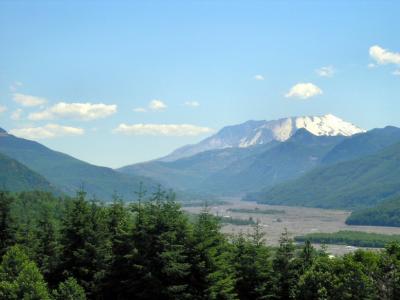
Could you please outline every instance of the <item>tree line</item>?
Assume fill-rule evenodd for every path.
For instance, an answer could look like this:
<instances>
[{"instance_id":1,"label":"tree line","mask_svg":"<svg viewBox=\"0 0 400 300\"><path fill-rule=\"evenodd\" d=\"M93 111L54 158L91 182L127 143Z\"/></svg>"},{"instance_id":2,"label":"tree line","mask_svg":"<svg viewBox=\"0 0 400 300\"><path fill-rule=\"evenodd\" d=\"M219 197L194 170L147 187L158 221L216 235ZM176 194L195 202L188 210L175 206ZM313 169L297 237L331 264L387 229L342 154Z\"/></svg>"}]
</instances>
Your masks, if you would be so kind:
<instances>
[{"instance_id":1,"label":"tree line","mask_svg":"<svg viewBox=\"0 0 400 300\"><path fill-rule=\"evenodd\" d=\"M89 198L80 190L75 197L56 197L48 193L36 192L9 193L4 191L0 192L0 299L55 299L59 300L102 299L293 299L400 299L400 244L390 242L383 251L377 252L359 250L353 253L339 257L331 257L324 251L316 251L308 240L301 246L296 246L285 230L277 247L266 246L260 225L256 221L249 233L227 236L222 233L220 222L205 209L199 216L191 220L176 201L173 194L159 190L146 198L140 193L138 202L126 204L115 195L113 203L105 204Z\"/></svg>"}]
</instances>

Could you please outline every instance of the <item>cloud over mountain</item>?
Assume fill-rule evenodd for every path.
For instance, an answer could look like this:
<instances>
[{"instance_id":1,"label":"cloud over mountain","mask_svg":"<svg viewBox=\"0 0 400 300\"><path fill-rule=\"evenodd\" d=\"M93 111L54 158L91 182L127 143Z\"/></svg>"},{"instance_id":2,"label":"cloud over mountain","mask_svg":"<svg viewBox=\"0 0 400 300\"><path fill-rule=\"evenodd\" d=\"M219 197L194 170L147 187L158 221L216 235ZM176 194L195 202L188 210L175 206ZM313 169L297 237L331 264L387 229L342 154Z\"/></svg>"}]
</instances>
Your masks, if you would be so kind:
<instances>
[{"instance_id":1,"label":"cloud over mountain","mask_svg":"<svg viewBox=\"0 0 400 300\"><path fill-rule=\"evenodd\" d=\"M49 124L39 127L29 127L14 129L10 130L10 133L15 135L19 137L30 139L45 139L58 137L63 136L75 136L84 134L84 129L80 128L73 127L67 126L63 126L56 124Z\"/></svg>"},{"instance_id":2,"label":"cloud over mountain","mask_svg":"<svg viewBox=\"0 0 400 300\"><path fill-rule=\"evenodd\" d=\"M306 99L319 95L321 95L323 92L319 87L312 83L299 83L295 85L294 85L290 90L285 96L287 98L291 98L293 97L302 99Z\"/></svg>"}]
</instances>

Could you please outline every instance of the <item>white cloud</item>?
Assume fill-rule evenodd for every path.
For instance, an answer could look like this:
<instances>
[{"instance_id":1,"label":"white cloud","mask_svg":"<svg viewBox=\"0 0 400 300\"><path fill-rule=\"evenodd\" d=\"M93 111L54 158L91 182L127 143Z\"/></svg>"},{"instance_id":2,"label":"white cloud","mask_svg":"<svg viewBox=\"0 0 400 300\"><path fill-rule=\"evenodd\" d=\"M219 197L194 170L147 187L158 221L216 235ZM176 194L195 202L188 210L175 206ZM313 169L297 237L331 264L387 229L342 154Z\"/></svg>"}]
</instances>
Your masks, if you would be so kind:
<instances>
[{"instance_id":1,"label":"white cloud","mask_svg":"<svg viewBox=\"0 0 400 300\"><path fill-rule=\"evenodd\" d=\"M6 111L7 109L7 107L2 105L0 105L0 113L2 113Z\"/></svg>"},{"instance_id":2,"label":"white cloud","mask_svg":"<svg viewBox=\"0 0 400 300\"><path fill-rule=\"evenodd\" d=\"M22 116L23 112L23 110L22 109L18 109L14 111L13 111L10 116L11 119L14 120L20 120Z\"/></svg>"},{"instance_id":3,"label":"white cloud","mask_svg":"<svg viewBox=\"0 0 400 300\"><path fill-rule=\"evenodd\" d=\"M334 75L335 71L334 67L332 66L324 66L326 67L322 67L316 70L315 70L317 74L321 77L332 77Z\"/></svg>"},{"instance_id":4,"label":"white cloud","mask_svg":"<svg viewBox=\"0 0 400 300\"><path fill-rule=\"evenodd\" d=\"M183 104L186 106L193 107L199 107L200 105L201 104L197 101L187 101Z\"/></svg>"},{"instance_id":5,"label":"white cloud","mask_svg":"<svg viewBox=\"0 0 400 300\"><path fill-rule=\"evenodd\" d=\"M302 99L306 99L312 97L322 94L323 92L320 88L312 83L299 83L295 85L290 89L290 91L284 96L288 98L295 97Z\"/></svg>"},{"instance_id":6,"label":"white cloud","mask_svg":"<svg viewBox=\"0 0 400 300\"><path fill-rule=\"evenodd\" d=\"M49 120L61 118L75 119L87 121L107 117L117 112L117 105L108 105L101 103L94 104L90 103L70 103L60 102L42 111L29 114L28 119L35 121L42 120Z\"/></svg>"},{"instance_id":7,"label":"white cloud","mask_svg":"<svg viewBox=\"0 0 400 300\"><path fill-rule=\"evenodd\" d=\"M400 76L400 69L396 69L398 70L395 70L391 73L396 76Z\"/></svg>"},{"instance_id":8,"label":"white cloud","mask_svg":"<svg viewBox=\"0 0 400 300\"><path fill-rule=\"evenodd\" d=\"M18 81L16 81L11 85L10 85L9 89L11 90L9 91L15 92L19 89L18 88L22 86L22 83Z\"/></svg>"},{"instance_id":9,"label":"white cloud","mask_svg":"<svg viewBox=\"0 0 400 300\"><path fill-rule=\"evenodd\" d=\"M142 135L165 136L194 136L209 133L213 131L211 128L203 127L187 124L135 124L129 125L121 123L118 127L114 129L114 133L120 133L128 135Z\"/></svg>"},{"instance_id":10,"label":"white cloud","mask_svg":"<svg viewBox=\"0 0 400 300\"><path fill-rule=\"evenodd\" d=\"M370 63L366 66L371 69L376 67L376 64L372 63Z\"/></svg>"},{"instance_id":11,"label":"white cloud","mask_svg":"<svg viewBox=\"0 0 400 300\"><path fill-rule=\"evenodd\" d=\"M147 111L147 109L142 107L136 107L138 108L134 108L133 111L135 112L142 113Z\"/></svg>"},{"instance_id":12,"label":"white cloud","mask_svg":"<svg viewBox=\"0 0 400 300\"><path fill-rule=\"evenodd\" d=\"M66 126L62 126L57 124L48 124L41 127L31 127L15 129L10 130L10 133L19 137L30 139L45 139L58 137L65 136L78 136L84 134L84 129Z\"/></svg>"},{"instance_id":13,"label":"white cloud","mask_svg":"<svg viewBox=\"0 0 400 300\"><path fill-rule=\"evenodd\" d=\"M14 93L13 96L13 100L23 106L29 107L41 105L47 102L48 101L44 98L34 96L30 95L27 95L19 93Z\"/></svg>"},{"instance_id":14,"label":"white cloud","mask_svg":"<svg viewBox=\"0 0 400 300\"><path fill-rule=\"evenodd\" d=\"M259 75L256 75L252 78L255 80L260 81L265 80L264 76L257 74Z\"/></svg>"},{"instance_id":15,"label":"white cloud","mask_svg":"<svg viewBox=\"0 0 400 300\"><path fill-rule=\"evenodd\" d=\"M152 100L149 104L149 106L148 106L150 110L159 111L159 110L163 110L167 108L167 106L163 101L156 99Z\"/></svg>"},{"instance_id":16,"label":"white cloud","mask_svg":"<svg viewBox=\"0 0 400 300\"><path fill-rule=\"evenodd\" d=\"M379 64L400 64L400 53L391 52L388 50L381 47L377 45L373 45L375 46L370 47L369 52L370 56Z\"/></svg>"}]
</instances>

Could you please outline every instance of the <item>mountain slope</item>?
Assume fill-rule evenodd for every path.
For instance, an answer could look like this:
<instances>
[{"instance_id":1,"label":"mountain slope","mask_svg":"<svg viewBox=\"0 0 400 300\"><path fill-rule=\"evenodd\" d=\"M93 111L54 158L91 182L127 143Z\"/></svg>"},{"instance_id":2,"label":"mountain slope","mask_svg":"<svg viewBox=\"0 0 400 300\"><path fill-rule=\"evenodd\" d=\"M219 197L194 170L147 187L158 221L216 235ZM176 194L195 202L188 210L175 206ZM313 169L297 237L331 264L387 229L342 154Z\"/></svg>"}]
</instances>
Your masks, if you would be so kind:
<instances>
[{"instance_id":1,"label":"mountain slope","mask_svg":"<svg viewBox=\"0 0 400 300\"><path fill-rule=\"evenodd\" d=\"M370 208L363 209L355 211L346 219L346 224L351 225L357 225L380 226L389 226L400 227L400 197L398 196L381 202L375 206Z\"/></svg>"},{"instance_id":2,"label":"mountain slope","mask_svg":"<svg viewBox=\"0 0 400 300\"><path fill-rule=\"evenodd\" d=\"M338 136L336 135L350 136L364 131L350 123L346 122L335 116L330 114L322 116L293 117L270 121L248 121L242 124L224 127L218 133L194 145L188 145L178 149L169 155L159 160L164 161L173 161L184 157L188 157L198 153L211 150L237 147L244 148L253 146L266 144L272 141L285 141L295 134L298 129L305 129L311 133L318 136L326 135L327 136Z\"/></svg>"},{"instance_id":3,"label":"mountain slope","mask_svg":"<svg viewBox=\"0 0 400 300\"><path fill-rule=\"evenodd\" d=\"M382 128L374 129L362 134L357 134L345 140L336 146L323 158L322 163L326 164L330 164L342 161L350 160L373 154L383 149L400 141L400 128L389 126Z\"/></svg>"},{"instance_id":4,"label":"mountain slope","mask_svg":"<svg viewBox=\"0 0 400 300\"><path fill-rule=\"evenodd\" d=\"M205 151L192 156L169 162L159 161L154 161L136 164L120 168L119 171L124 173L149 177L163 184L179 190L194 190L199 191L199 185L206 179L213 174L224 169L233 163L239 161L244 161L248 162L259 153L261 153L277 144L273 142L266 145L262 145L246 149L242 148L231 148Z\"/></svg>"},{"instance_id":5,"label":"mountain slope","mask_svg":"<svg viewBox=\"0 0 400 300\"><path fill-rule=\"evenodd\" d=\"M46 179L42 176L29 169L17 161L6 156L0 153L0 189L15 192L19 191L34 190L50 191L54 191L54 189Z\"/></svg>"},{"instance_id":6,"label":"mountain slope","mask_svg":"<svg viewBox=\"0 0 400 300\"><path fill-rule=\"evenodd\" d=\"M290 205L309 206L331 208L344 208L351 209L372 206L381 201L395 195L400 194L400 142L396 144L384 149L373 155L353 160L322 167L318 167L300 178L276 186L261 193L251 194L246 197L247 200L255 200L264 203L273 204Z\"/></svg>"},{"instance_id":7,"label":"mountain slope","mask_svg":"<svg viewBox=\"0 0 400 300\"><path fill-rule=\"evenodd\" d=\"M262 152L248 158L234 162L227 167L206 179L199 187L203 190L207 190L211 192L227 195L240 195L252 191L258 191L267 186L272 186L283 181L298 177L319 164L324 155L336 145L346 138L342 136L317 136L304 129L299 129L290 139Z\"/></svg>"},{"instance_id":8,"label":"mountain slope","mask_svg":"<svg viewBox=\"0 0 400 300\"><path fill-rule=\"evenodd\" d=\"M266 186L270 186L288 179L294 178L303 174L308 170L318 165L322 157L338 143L346 138L342 136L316 136L304 129L300 129L286 142L273 141L264 145L259 145L247 148L233 148L205 151L189 157L170 162L155 161L129 166L119 169L119 171L143 176L147 176L176 189L190 191L198 193L208 193L221 196L233 196L242 195L250 191L257 191Z\"/></svg>"},{"instance_id":9,"label":"mountain slope","mask_svg":"<svg viewBox=\"0 0 400 300\"><path fill-rule=\"evenodd\" d=\"M70 156L50 149L36 142L16 137L7 133L3 130L0 134L0 152L16 160L30 168L32 170L42 175L51 183L67 194L73 194L78 189L83 186L88 193L96 196L103 200L109 200L115 191L126 199L130 199L135 198L135 193L138 189L141 181L149 189L157 184L148 178L119 173L109 168L96 166L74 158Z\"/></svg>"}]
</instances>

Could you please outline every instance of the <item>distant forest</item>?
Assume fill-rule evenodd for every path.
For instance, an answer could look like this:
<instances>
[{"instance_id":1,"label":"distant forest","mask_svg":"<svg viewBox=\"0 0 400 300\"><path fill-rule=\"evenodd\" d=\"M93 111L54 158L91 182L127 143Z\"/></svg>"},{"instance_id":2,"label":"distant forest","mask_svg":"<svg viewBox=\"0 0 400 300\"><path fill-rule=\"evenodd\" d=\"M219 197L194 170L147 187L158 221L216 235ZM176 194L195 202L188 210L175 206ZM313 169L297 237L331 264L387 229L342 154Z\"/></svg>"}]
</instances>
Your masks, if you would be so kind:
<instances>
[{"instance_id":1,"label":"distant forest","mask_svg":"<svg viewBox=\"0 0 400 300\"><path fill-rule=\"evenodd\" d=\"M351 225L362 225L381 226L385 226L400 227L400 197L396 196L387 200L385 200L373 207L354 211L348 218L346 221L346 224Z\"/></svg>"},{"instance_id":2,"label":"distant forest","mask_svg":"<svg viewBox=\"0 0 400 300\"><path fill-rule=\"evenodd\" d=\"M159 190L148 196L139 193L138 202L126 204L116 195L112 203L105 204L93 199L87 199L85 192L79 191L75 197L56 197L49 193L42 192L0 193L0 299L55 299L59 300L104 299L300 299L400 299L400 244L388 243L383 251L367 251L361 250L339 257L332 257L322 250L318 252L307 239L301 246L296 246L285 231L282 235L278 247L266 246L260 225L255 220L250 233L227 236L221 233L221 221L206 210L194 218L185 213L172 194Z\"/></svg>"}]
</instances>

